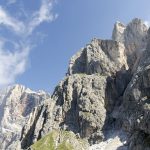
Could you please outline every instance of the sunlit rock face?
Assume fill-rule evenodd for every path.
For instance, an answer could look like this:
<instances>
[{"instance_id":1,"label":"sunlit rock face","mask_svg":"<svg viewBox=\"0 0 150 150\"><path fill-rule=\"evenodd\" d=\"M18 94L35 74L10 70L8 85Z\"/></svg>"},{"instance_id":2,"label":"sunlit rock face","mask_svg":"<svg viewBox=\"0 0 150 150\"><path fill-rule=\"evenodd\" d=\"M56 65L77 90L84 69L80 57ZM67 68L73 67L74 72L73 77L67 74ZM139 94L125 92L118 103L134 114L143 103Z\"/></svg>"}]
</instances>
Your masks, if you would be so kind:
<instances>
[{"instance_id":1,"label":"sunlit rock face","mask_svg":"<svg viewBox=\"0 0 150 150\"><path fill-rule=\"evenodd\" d=\"M42 128L37 128L36 132L32 131L38 123L32 122L29 121L25 126L22 135L22 147L26 148L50 131L54 129L68 130L80 135L80 137L84 138L88 140L90 144L98 143L102 141L104 137L103 128L105 128L107 120L109 120L107 112L111 113L114 107L115 103L119 98L127 84L129 82L127 78L123 78L123 75L128 74L130 79L130 73L126 71L128 68L127 59L125 53L125 48L123 44L119 42L110 40L104 40L94 39L83 49L82 49L75 55L71 59L67 75L64 80L61 81L54 91L52 95L52 99L51 103L42 106L42 110L37 111L36 116L34 120L38 120L39 117L41 121L41 116L45 116L45 121L41 124L43 124ZM121 84L122 92L118 93L117 89L119 85L119 80L121 80L125 83ZM116 74L121 79L116 80ZM42 112L40 116L38 115L40 111Z\"/></svg>"},{"instance_id":2,"label":"sunlit rock face","mask_svg":"<svg viewBox=\"0 0 150 150\"><path fill-rule=\"evenodd\" d=\"M37 93L23 86L19 85L14 85L16 86L9 87L3 90L1 90L0 103L0 149L9 149L9 147L13 142L14 141L19 139L20 137L22 128L25 123L29 117L29 115L32 111L32 110L35 106L40 105L43 101L49 97L49 95L43 92L37 92Z\"/></svg>"},{"instance_id":3,"label":"sunlit rock face","mask_svg":"<svg viewBox=\"0 0 150 150\"><path fill-rule=\"evenodd\" d=\"M87 44L87 46L81 50L71 58L68 71L68 74L84 73L89 75L92 74L98 73L102 75L110 75L114 74L118 71L122 69L128 69L127 59L126 57L124 44L121 43L116 41L111 40L107 40L93 39L90 44Z\"/></svg>"},{"instance_id":4,"label":"sunlit rock face","mask_svg":"<svg viewBox=\"0 0 150 150\"><path fill-rule=\"evenodd\" d=\"M146 48L147 42L147 36L148 28L146 24L141 20L137 18L134 18L129 24L125 25L119 22L116 22L116 24L114 26L112 37L112 39L119 42L124 43L125 49L127 50L125 50L128 60L127 58L128 65L132 68L134 64L135 66L135 61L137 61L142 53Z\"/></svg>"},{"instance_id":5,"label":"sunlit rock face","mask_svg":"<svg viewBox=\"0 0 150 150\"><path fill-rule=\"evenodd\" d=\"M5 130L6 135L2 134L3 141L7 142L5 137L11 137L12 141L8 148L11 150L26 149L30 148L31 149L37 150L41 143L44 149L44 142L49 141L54 144L54 148L58 148L63 143L62 139L64 139L65 145L62 146L70 145L73 139L76 144L82 139L83 141L76 147L71 148L75 150L81 149L86 150L146 150L150 149L150 128L149 124L150 112L149 106L150 88L150 39L148 27L144 23L142 20L135 18L129 24L125 25L119 22L114 25L112 40L94 39L71 58L66 76L56 87L51 97L47 94L43 92L34 92L21 86L16 86L7 90L4 94L1 94L1 108L7 108L2 110L1 125ZM46 148L51 148L52 144L46 143ZM84 139L86 142L85 146L81 146ZM70 132L73 138L69 138ZM62 133L66 133L65 134L61 139ZM11 128L9 125L11 121ZM9 131L15 131L16 133ZM13 139L15 134L15 140Z\"/></svg>"}]
</instances>

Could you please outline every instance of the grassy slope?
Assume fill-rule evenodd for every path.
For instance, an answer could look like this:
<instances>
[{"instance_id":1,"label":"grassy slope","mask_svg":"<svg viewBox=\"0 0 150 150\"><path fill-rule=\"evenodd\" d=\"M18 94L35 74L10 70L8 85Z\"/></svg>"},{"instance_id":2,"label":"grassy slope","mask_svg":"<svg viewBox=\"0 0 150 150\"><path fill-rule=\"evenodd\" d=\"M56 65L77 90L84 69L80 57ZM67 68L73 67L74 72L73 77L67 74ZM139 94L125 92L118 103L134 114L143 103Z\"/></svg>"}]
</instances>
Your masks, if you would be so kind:
<instances>
[{"instance_id":1,"label":"grassy slope","mask_svg":"<svg viewBox=\"0 0 150 150\"><path fill-rule=\"evenodd\" d=\"M31 146L31 149L34 150L84 150L87 145L86 141L79 139L77 139L74 133L67 131L59 131L55 130L53 131L41 139Z\"/></svg>"}]
</instances>

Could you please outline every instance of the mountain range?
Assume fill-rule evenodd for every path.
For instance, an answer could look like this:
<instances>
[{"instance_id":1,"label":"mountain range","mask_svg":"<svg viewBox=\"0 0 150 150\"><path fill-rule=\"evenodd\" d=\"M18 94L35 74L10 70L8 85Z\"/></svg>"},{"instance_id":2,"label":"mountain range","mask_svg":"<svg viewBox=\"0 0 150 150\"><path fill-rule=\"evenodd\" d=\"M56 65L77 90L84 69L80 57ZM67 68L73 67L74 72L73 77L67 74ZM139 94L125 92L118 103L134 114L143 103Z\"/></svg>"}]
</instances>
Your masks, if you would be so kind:
<instances>
[{"instance_id":1,"label":"mountain range","mask_svg":"<svg viewBox=\"0 0 150 150\"><path fill-rule=\"evenodd\" d=\"M39 91L35 92L21 85L16 85L0 90L0 149L5 150L19 150L23 149L38 150L119 150L150 150L150 31L148 26L141 19L135 18L126 25L120 22L116 22L112 34L112 39L104 40L96 38L93 38L90 43L80 50L71 58L66 76L64 78L56 87L51 95L43 91Z\"/></svg>"}]
</instances>

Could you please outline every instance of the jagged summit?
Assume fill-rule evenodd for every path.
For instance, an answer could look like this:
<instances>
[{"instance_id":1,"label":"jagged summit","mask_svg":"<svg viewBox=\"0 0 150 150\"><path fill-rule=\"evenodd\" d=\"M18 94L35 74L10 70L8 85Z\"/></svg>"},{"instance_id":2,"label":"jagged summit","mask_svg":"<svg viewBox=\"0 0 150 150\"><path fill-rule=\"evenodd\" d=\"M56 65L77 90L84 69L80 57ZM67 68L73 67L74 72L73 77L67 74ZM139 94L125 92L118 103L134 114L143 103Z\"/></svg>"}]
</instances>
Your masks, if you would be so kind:
<instances>
[{"instance_id":1,"label":"jagged summit","mask_svg":"<svg viewBox=\"0 0 150 150\"><path fill-rule=\"evenodd\" d=\"M148 29L148 28L144 21L140 19L136 18L134 18L131 22L126 25L125 25L122 23L118 21L115 23L112 36L112 39L116 41L123 42L123 43L125 42L125 38L127 37L124 36L129 36L128 38L142 38L147 33ZM128 35L127 34L130 30L131 33L131 36L130 34ZM125 30L129 30L129 31L128 31Z\"/></svg>"},{"instance_id":2,"label":"jagged summit","mask_svg":"<svg viewBox=\"0 0 150 150\"><path fill-rule=\"evenodd\" d=\"M127 59L125 53L125 48L123 44L119 42L111 40L107 40L93 39L90 44L86 45L87 46L83 49L82 49L76 54L71 58L68 71L68 75L69 73L70 75L79 73L92 74L97 73L105 75L110 75L115 74L115 72L120 70L122 68L128 69Z\"/></svg>"},{"instance_id":3,"label":"jagged summit","mask_svg":"<svg viewBox=\"0 0 150 150\"><path fill-rule=\"evenodd\" d=\"M15 91L17 91L29 93L33 93L34 94L35 93L40 95L45 94L47 93L43 90L34 91L29 88L25 87L24 85L18 84L13 84L15 85L8 86L5 90L10 90L11 89ZM3 90L5 89L1 89Z\"/></svg>"},{"instance_id":4,"label":"jagged summit","mask_svg":"<svg viewBox=\"0 0 150 150\"><path fill-rule=\"evenodd\" d=\"M113 40L121 42L124 42L124 38L123 33L124 35L124 31L126 28L126 26L122 23L118 21L117 21L114 26L112 37Z\"/></svg>"},{"instance_id":5,"label":"jagged summit","mask_svg":"<svg viewBox=\"0 0 150 150\"><path fill-rule=\"evenodd\" d=\"M138 60L142 52L146 49L147 41L147 36L148 28L144 21L143 21L140 19L136 18L126 25L126 26L121 23L119 23L117 22L114 26L112 37L113 40L123 43L125 47L125 52L127 56L127 61L130 68L133 68L135 63L134 62Z\"/></svg>"},{"instance_id":6,"label":"jagged summit","mask_svg":"<svg viewBox=\"0 0 150 150\"><path fill-rule=\"evenodd\" d=\"M135 67L137 63L136 61L138 61L141 54L146 48L147 42L147 36L148 28L145 24L141 19L135 18L129 24L125 25L120 22L117 21L114 27L112 35L112 40L110 40L92 39L91 43L88 44L76 54L71 58L68 71L68 74L83 73L89 74L98 73L107 74L108 72L112 74L119 70L122 68L128 69L129 68L131 69ZM102 59L105 57L107 59Z\"/></svg>"}]
</instances>

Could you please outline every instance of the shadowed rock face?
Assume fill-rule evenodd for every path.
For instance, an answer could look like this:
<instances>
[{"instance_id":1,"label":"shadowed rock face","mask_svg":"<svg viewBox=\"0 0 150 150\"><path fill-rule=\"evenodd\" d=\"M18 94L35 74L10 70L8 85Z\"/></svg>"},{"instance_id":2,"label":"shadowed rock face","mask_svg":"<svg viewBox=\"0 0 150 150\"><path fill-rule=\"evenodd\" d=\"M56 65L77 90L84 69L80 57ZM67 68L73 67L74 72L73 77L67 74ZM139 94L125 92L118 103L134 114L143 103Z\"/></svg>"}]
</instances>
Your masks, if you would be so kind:
<instances>
[{"instance_id":1,"label":"shadowed rock face","mask_svg":"<svg viewBox=\"0 0 150 150\"><path fill-rule=\"evenodd\" d=\"M50 100L44 100L43 104L34 108L32 112L29 106L34 107L39 98L38 94L21 94L21 113L24 117L28 116L28 121L26 121L21 133L20 141L15 142L10 146L13 150L18 146L19 146L25 149L30 147L34 142L35 144L31 148L39 144L42 140L41 139L48 137L46 135L55 131L59 132L62 131L73 132L79 138L86 139L89 143L91 145L90 150L100 149L101 150L117 150L115 149L124 150L145 150L150 148L149 143L149 137L150 131L149 118L150 80L150 47L149 45L150 41L148 28L146 26L140 19L133 19L128 25L124 25L118 22L116 23L113 31L112 40L106 40L94 39L76 54L71 58L68 69L67 76L58 84L53 93ZM55 138L56 147L60 144L61 138ZM41 141L36 143L37 140Z\"/></svg>"},{"instance_id":2,"label":"shadowed rock face","mask_svg":"<svg viewBox=\"0 0 150 150\"><path fill-rule=\"evenodd\" d=\"M69 131L72 131L77 134L78 132L80 135L80 137L85 138L85 137L90 141L88 142L93 143L97 141L93 139L98 139L96 140L100 142L103 137L103 134L101 129L103 128L106 116L106 110L104 106L106 104L104 103L105 93L106 77L101 77L98 75L91 75L77 74L67 77L57 86L52 97L53 101L56 104L49 106L47 106L46 112L43 111L42 117L43 116L45 112L45 118L46 118L45 122L39 122L43 123L43 127L38 130L37 132L38 136L41 132L42 136L53 129L61 129ZM22 143L23 147L27 145L29 138L30 137L30 141L32 141L34 137L28 136L25 139L25 136L24 136L23 141ZM23 135L26 135L26 130L25 132L24 130ZM36 118L40 118L37 116L36 114ZM35 123L33 121L32 125ZM29 134L32 132L28 132Z\"/></svg>"},{"instance_id":3,"label":"shadowed rock face","mask_svg":"<svg viewBox=\"0 0 150 150\"><path fill-rule=\"evenodd\" d=\"M133 75L132 79L129 84L124 93L123 100L123 102L120 108L120 116L123 120L124 127L127 131L131 133L132 135L129 141L129 148L132 149L139 149L141 150L146 149L150 149L150 140L149 136L150 132L150 86L150 48L149 44L148 44L146 49L141 56L138 66L136 70ZM150 42L149 39L149 33L148 36L148 43Z\"/></svg>"}]
</instances>

